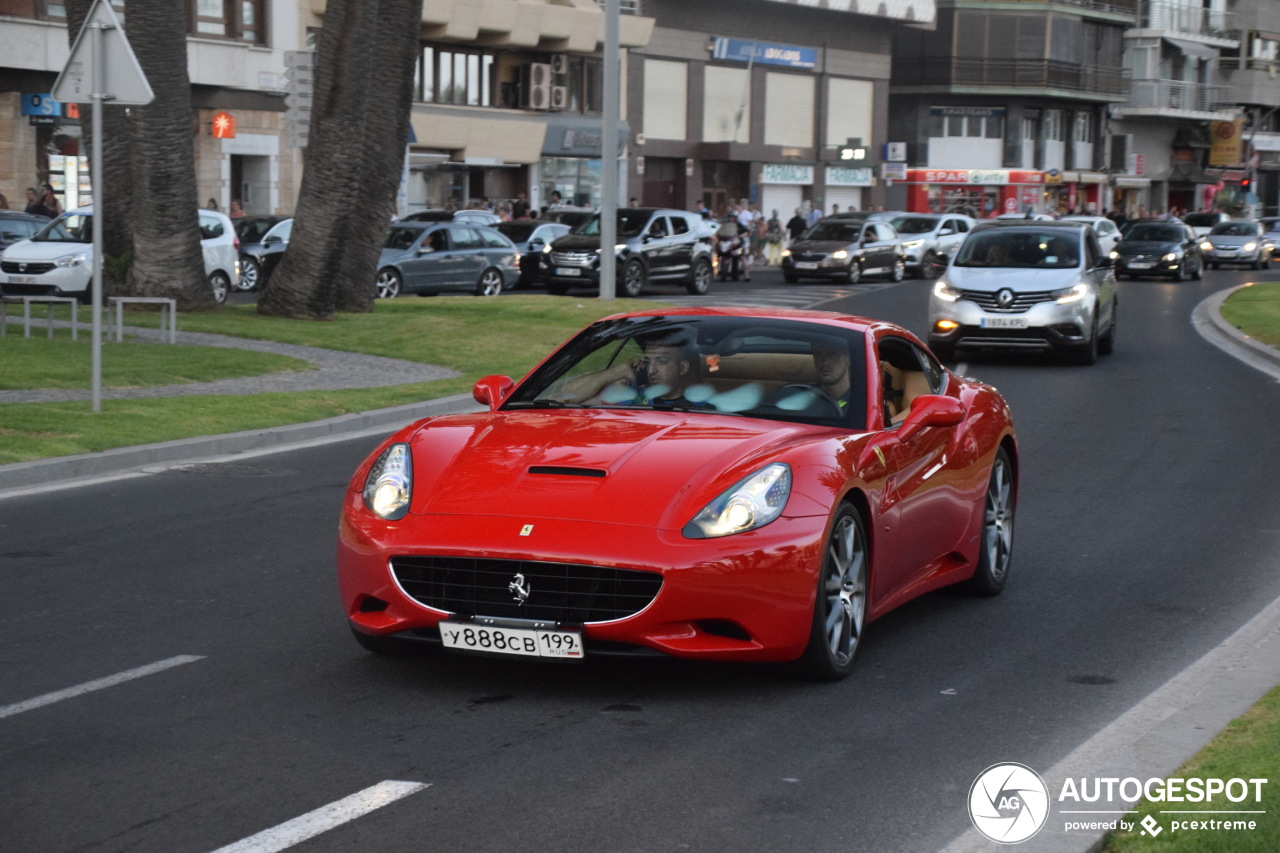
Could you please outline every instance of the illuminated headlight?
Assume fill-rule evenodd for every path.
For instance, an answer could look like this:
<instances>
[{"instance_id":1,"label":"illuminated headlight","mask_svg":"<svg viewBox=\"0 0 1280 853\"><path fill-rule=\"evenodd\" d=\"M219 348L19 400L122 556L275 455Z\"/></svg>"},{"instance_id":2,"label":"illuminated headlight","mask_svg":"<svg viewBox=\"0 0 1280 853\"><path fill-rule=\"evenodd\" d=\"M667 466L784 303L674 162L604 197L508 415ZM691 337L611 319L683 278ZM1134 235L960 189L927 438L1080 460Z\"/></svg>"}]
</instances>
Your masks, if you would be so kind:
<instances>
[{"instance_id":1,"label":"illuminated headlight","mask_svg":"<svg viewBox=\"0 0 1280 853\"><path fill-rule=\"evenodd\" d=\"M1250 252L1254 251L1258 248L1258 244L1255 242L1250 242L1245 244L1241 247L1241 251L1246 252Z\"/></svg>"},{"instance_id":2,"label":"illuminated headlight","mask_svg":"<svg viewBox=\"0 0 1280 853\"><path fill-rule=\"evenodd\" d=\"M904 249L913 250L921 248L925 242L922 238L918 240L912 240L903 242Z\"/></svg>"},{"instance_id":3,"label":"illuminated headlight","mask_svg":"<svg viewBox=\"0 0 1280 853\"><path fill-rule=\"evenodd\" d=\"M960 299L962 292L946 283L945 281L941 279L934 283L933 292L933 296L941 300L949 302L955 302Z\"/></svg>"},{"instance_id":4,"label":"illuminated headlight","mask_svg":"<svg viewBox=\"0 0 1280 853\"><path fill-rule=\"evenodd\" d=\"M402 443L396 443L387 448L378 458L370 470L365 482L362 494L366 507L378 517L388 520L399 520L407 513L412 491L412 461L409 445Z\"/></svg>"},{"instance_id":5,"label":"illuminated headlight","mask_svg":"<svg viewBox=\"0 0 1280 853\"><path fill-rule=\"evenodd\" d=\"M1166 262L1176 262L1178 259L1178 254L1175 252L1171 252L1166 254L1161 259Z\"/></svg>"},{"instance_id":6,"label":"illuminated headlight","mask_svg":"<svg viewBox=\"0 0 1280 853\"><path fill-rule=\"evenodd\" d=\"M58 258L54 262L57 267L70 268L78 267L82 264L88 263L89 258L88 253L80 252Z\"/></svg>"},{"instance_id":7,"label":"illuminated headlight","mask_svg":"<svg viewBox=\"0 0 1280 853\"><path fill-rule=\"evenodd\" d=\"M683 535L688 538L708 538L732 535L761 527L776 519L781 513L788 499L792 480L790 467L782 463L774 463L747 477L712 501L684 527Z\"/></svg>"},{"instance_id":8,"label":"illuminated headlight","mask_svg":"<svg viewBox=\"0 0 1280 853\"><path fill-rule=\"evenodd\" d=\"M1072 287L1056 291L1051 294L1058 304L1069 304L1083 299L1088 293L1088 286L1082 283L1078 283Z\"/></svg>"},{"instance_id":9,"label":"illuminated headlight","mask_svg":"<svg viewBox=\"0 0 1280 853\"><path fill-rule=\"evenodd\" d=\"M831 258L838 260L843 260L848 258L849 254L846 250L837 250L832 254Z\"/></svg>"}]
</instances>

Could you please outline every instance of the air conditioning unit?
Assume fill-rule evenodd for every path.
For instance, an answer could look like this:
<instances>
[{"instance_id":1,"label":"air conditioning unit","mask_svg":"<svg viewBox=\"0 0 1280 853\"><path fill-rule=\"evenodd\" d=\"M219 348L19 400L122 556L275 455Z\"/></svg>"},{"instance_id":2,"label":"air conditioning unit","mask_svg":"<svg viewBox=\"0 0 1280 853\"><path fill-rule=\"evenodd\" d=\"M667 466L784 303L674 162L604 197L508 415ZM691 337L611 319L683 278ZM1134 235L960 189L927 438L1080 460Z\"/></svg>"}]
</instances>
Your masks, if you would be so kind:
<instances>
[{"instance_id":1,"label":"air conditioning unit","mask_svg":"<svg viewBox=\"0 0 1280 853\"><path fill-rule=\"evenodd\" d=\"M551 87L550 109L562 111L568 109L569 93L568 86L558 85Z\"/></svg>"},{"instance_id":2,"label":"air conditioning unit","mask_svg":"<svg viewBox=\"0 0 1280 853\"><path fill-rule=\"evenodd\" d=\"M532 63L526 66L523 106L528 109L543 110L551 109L552 72L550 63Z\"/></svg>"},{"instance_id":3,"label":"air conditioning unit","mask_svg":"<svg viewBox=\"0 0 1280 853\"><path fill-rule=\"evenodd\" d=\"M556 54L552 56L551 66L553 74L560 76L568 74L569 70L569 57L565 54Z\"/></svg>"}]
</instances>

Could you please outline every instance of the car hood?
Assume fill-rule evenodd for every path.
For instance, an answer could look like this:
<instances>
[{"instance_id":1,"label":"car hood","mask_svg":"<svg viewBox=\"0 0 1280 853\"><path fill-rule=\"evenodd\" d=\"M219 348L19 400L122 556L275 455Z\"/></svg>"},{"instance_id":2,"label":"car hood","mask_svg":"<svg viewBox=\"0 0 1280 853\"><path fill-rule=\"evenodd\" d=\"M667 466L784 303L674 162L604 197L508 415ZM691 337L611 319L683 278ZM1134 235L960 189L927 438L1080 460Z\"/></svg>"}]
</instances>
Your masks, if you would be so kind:
<instances>
[{"instance_id":1,"label":"car hood","mask_svg":"<svg viewBox=\"0 0 1280 853\"><path fill-rule=\"evenodd\" d=\"M1116 251L1122 255L1165 253L1178 250L1182 247L1179 242L1163 241L1122 241L1116 247Z\"/></svg>"},{"instance_id":2,"label":"car hood","mask_svg":"<svg viewBox=\"0 0 1280 853\"><path fill-rule=\"evenodd\" d=\"M849 249L853 249L854 245L846 241L802 240L791 244L790 249L793 254L806 252L830 254L836 251Z\"/></svg>"},{"instance_id":3,"label":"car hood","mask_svg":"<svg viewBox=\"0 0 1280 853\"><path fill-rule=\"evenodd\" d=\"M92 253L93 243L55 242L36 242L29 240L23 240L9 246L3 250L3 255L6 260L21 262L26 261L51 261L68 255L80 253Z\"/></svg>"},{"instance_id":4,"label":"car hood","mask_svg":"<svg viewBox=\"0 0 1280 853\"><path fill-rule=\"evenodd\" d=\"M535 410L448 416L423 423L410 438L414 474L412 514L508 516L530 519L574 519L677 530L722 491L770 462L805 456L804 450L821 441L848 440L848 434L817 427L714 414L607 410ZM787 516L824 514L833 497L809 494L796 476Z\"/></svg>"},{"instance_id":5,"label":"car hood","mask_svg":"<svg viewBox=\"0 0 1280 853\"><path fill-rule=\"evenodd\" d=\"M946 272L947 281L953 287L964 290L994 292L1008 287L1016 292L1049 291L1071 287L1081 281L1082 273L1078 268L1055 269L966 267L952 265Z\"/></svg>"}]
</instances>

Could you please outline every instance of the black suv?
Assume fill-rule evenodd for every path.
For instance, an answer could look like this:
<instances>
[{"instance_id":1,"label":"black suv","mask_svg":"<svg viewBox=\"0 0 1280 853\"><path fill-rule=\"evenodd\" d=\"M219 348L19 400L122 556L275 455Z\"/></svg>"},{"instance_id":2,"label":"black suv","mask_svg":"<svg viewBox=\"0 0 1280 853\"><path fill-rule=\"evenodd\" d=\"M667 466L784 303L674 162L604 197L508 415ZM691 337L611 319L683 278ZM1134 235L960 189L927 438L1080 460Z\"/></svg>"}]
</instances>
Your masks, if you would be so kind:
<instances>
[{"instance_id":1,"label":"black suv","mask_svg":"<svg viewBox=\"0 0 1280 853\"><path fill-rule=\"evenodd\" d=\"M683 282L691 294L707 293L712 276L712 258L711 233L698 214L672 209L652 208L622 208L617 211L617 236L616 255L619 295L638 297L649 281L674 280ZM555 240L543 250L540 263L541 274L549 294L563 294L573 287L599 287L600 219L598 213L566 235Z\"/></svg>"}]
</instances>

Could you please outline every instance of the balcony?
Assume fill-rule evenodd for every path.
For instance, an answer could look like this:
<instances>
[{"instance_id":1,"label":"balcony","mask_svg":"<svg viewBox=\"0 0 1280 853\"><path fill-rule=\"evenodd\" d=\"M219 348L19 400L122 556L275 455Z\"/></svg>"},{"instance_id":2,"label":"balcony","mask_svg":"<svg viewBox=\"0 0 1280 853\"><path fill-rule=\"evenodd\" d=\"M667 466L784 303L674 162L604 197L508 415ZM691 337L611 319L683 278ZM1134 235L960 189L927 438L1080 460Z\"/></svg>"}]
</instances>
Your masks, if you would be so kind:
<instances>
[{"instance_id":1,"label":"balcony","mask_svg":"<svg viewBox=\"0 0 1280 853\"><path fill-rule=\"evenodd\" d=\"M1047 60L1020 60L951 58L950 62L942 61L895 63L892 72L892 84L895 90L905 87L920 87L973 90L990 89L994 93L1033 90L1060 92L1065 95L1111 101L1120 99L1128 93L1128 71L1119 67L1108 68Z\"/></svg>"},{"instance_id":2,"label":"balcony","mask_svg":"<svg viewBox=\"0 0 1280 853\"><path fill-rule=\"evenodd\" d=\"M1178 33L1221 39L1234 40L1238 38L1235 13L1222 10L1207 9L1166 0L1148 0L1140 3L1136 29Z\"/></svg>"},{"instance_id":3,"label":"balcony","mask_svg":"<svg viewBox=\"0 0 1280 853\"><path fill-rule=\"evenodd\" d=\"M1117 105L1116 114L1121 117L1150 116L1179 117L1206 120L1225 120L1234 117L1236 110L1231 101L1230 87L1225 86L1159 79L1133 79L1130 86L1130 96L1128 102Z\"/></svg>"}]
</instances>

